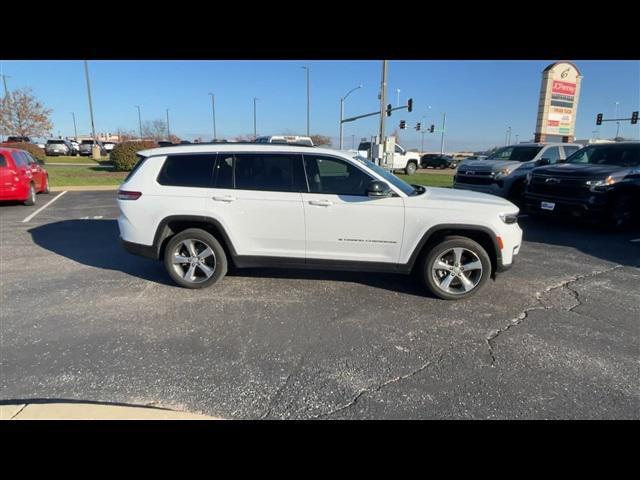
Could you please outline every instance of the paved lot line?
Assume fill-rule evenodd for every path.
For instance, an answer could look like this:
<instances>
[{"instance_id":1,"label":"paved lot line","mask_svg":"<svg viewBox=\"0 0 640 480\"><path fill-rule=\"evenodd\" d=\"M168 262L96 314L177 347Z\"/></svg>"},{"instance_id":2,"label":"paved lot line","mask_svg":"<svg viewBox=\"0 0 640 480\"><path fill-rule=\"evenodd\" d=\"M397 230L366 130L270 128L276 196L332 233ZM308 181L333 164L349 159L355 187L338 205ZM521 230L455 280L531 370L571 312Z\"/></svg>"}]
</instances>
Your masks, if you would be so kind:
<instances>
[{"instance_id":1,"label":"paved lot line","mask_svg":"<svg viewBox=\"0 0 640 480\"><path fill-rule=\"evenodd\" d=\"M29 221L33 218L39 213L45 209L59 198L66 193L68 192L65 190L59 194L47 203L27 217L21 223L25 223Z\"/></svg>"}]
</instances>

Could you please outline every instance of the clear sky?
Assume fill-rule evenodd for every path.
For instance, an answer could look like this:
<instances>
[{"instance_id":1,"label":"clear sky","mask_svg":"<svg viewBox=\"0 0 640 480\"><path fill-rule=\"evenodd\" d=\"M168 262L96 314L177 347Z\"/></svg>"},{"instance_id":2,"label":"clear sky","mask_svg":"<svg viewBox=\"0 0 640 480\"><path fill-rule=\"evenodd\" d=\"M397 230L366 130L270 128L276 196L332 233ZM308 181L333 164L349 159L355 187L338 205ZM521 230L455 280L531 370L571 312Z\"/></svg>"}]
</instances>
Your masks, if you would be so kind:
<instances>
[{"instance_id":1,"label":"clear sky","mask_svg":"<svg viewBox=\"0 0 640 480\"><path fill-rule=\"evenodd\" d=\"M89 61L96 130L100 132L114 132L119 128L138 131L137 105L141 106L143 120L165 119L165 110L169 108L171 132L185 139L202 138L209 141L213 136L210 92L215 93L218 138L226 138L253 133L253 97L259 98L257 105L258 134L306 133L306 85L304 64L310 67L311 103L311 133L331 136L335 147L338 142L340 96L362 83L363 88L352 93L346 101L345 116L372 112L379 108L378 96L382 61ZM535 61L389 61L389 102L395 106L398 88L402 104L409 96L414 99L414 112L399 111L387 118L388 134L404 119L411 128L418 122L441 126L443 111L447 116L446 151L477 150L504 144L507 126L512 126L512 141L533 139L542 70L556 59ZM74 136L71 112L75 112L79 135L91 132L83 61L0 61L0 71L7 76L8 89L28 87L53 111L54 135ZM615 103L619 102L620 116L630 117L631 111L640 109L640 61L575 61L583 75L581 95L576 124L576 138L594 137L596 113L602 112L606 118L614 115ZM357 140L377 134L378 116L345 124L345 147L351 148L352 134ZM420 136L414 129L400 130L400 142L408 148L420 147ZM640 126L624 122L620 129L620 136L640 139ZM425 134L425 150L439 150L440 135ZM602 124L598 133L601 138L613 137L617 127L614 122Z\"/></svg>"}]
</instances>

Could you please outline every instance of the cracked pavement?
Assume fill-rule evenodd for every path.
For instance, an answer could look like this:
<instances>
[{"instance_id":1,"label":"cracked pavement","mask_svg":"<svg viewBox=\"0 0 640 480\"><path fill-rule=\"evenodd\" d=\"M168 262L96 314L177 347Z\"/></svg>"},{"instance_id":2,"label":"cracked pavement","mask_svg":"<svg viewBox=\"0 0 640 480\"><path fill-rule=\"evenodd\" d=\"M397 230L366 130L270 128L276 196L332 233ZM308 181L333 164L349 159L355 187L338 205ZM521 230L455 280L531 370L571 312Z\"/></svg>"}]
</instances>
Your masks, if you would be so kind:
<instances>
[{"instance_id":1,"label":"cracked pavement","mask_svg":"<svg viewBox=\"0 0 640 480\"><path fill-rule=\"evenodd\" d=\"M250 419L451 419L640 418L640 242L631 242L640 232L612 234L577 225L521 219L525 241L515 266L471 299L450 303L426 296L411 277L377 274L259 269L234 272L214 289L191 291L174 287L160 264L125 253L118 244L114 192L69 192L26 224L21 221L38 207L0 206L0 323L1 327L0 400L59 399L146 404L227 418Z\"/></svg>"}]
</instances>

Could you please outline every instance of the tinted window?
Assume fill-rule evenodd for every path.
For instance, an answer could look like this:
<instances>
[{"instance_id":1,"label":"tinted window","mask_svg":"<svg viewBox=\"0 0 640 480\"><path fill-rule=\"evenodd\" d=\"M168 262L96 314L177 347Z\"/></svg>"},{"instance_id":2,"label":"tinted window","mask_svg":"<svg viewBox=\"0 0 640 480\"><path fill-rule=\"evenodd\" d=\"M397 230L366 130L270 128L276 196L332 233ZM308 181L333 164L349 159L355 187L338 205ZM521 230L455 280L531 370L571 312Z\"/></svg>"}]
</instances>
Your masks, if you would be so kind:
<instances>
[{"instance_id":1,"label":"tinted window","mask_svg":"<svg viewBox=\"0 0 640 480\"><path fill-rule=\"evenodd\" d=\"M550 147L542 154L543 158L545 158L549 160L552 164L557 162L560 158L560 151L559 147Z\"/></svg>"},{"instance_id":2,"label":"tinted window","mask_svg":"<svg viewBox=\"0 0 640 480\"><path fill-rule=\"evenodd\" d=\"M315 193L322 193L344 195L366 195L365 191L367 186L373 179L358 168L344 161L334 158L309 155L305 155L305 165L309 186L310 192Z\"/></svg>"},{"instance_id":3,"label":"tinted window","mask_svg":"<svg viewBox=\"0 0 640 480\"><path fill-rule=\"evenodd\" d=\"M614 145L585 147L574 154L567 160L570 163L584 163L602 165L616 165L622 167L635 167L640 166L640 144L633 144L631 145Z\"/></svg>"},{"instance_id":4,"label":"tinted window","mask_svg":"<svg viewBox=\"0 0 640 480\"><path fill-rule=\"evenodd\" d=\"M487 158L490 160L499 160L518 161L523 162L532 160L543 147L539 146L517 146L515 147L505 147L498 150Z\"/></svg>"},{"instance_id":5,"label":"tinted window","mask_svg":"<svg viewBox=\"0 0 640 480\"><path fill-rule=\"evenodd\" d=\"M26 167L27 165L27 161L25 157L22 152L16 151L17 152L13 152L13 157L15 162L17 166Z\"/></svg>"},{"instance_id":6,"label":"tinted window","mask_svg":"<svg viewBox=\"0 0 640 480\"><path fill-rule=\"evenodd\" d=\"M65 141L63 140L49 140L48 139L47 144L65 144Z\"/></svg>"},{"instance_id":7,"label":"tinted window","mask_svg":"<svg viewBox=\"0 0 640 480\"><path fill-rule=\"evenodd\" d=\"M214 172L214 178L213 185L217 188L226 188L233 189L233 155L219 154L217 160Z\"/></svg>"},{"instance_id":8,"label":"tinted window","mask_svg":"<svg viewBox=\"0 0 640 480\"><path fill-rule=\"evenodd\" d=\"M0 153L0 167L5 167L7 166L7 162L5 157L4 154Z\"/></svg>"},{"instance_id":9,"label":"tinted window","mask_svg":"<svg viewBox=\"0 0 640 480\"><path fill-rule=\"evenodd\" d=\"M568 157L580 149L582 147L576 146L563 146L565 153L565 158Z\"/></svg>"},{"instance_id":10,"label":"tinted window","mask_svg":"<svg viewBox=\"0 0 640 480\"><path fill-rule=\"evenodd\" d=\"M163 185L206 188L210 187L216 154L201 154L199 155L172 155L168 156L158 177L158 182Z\"/></svg>"},{"instance_id":11,"label":"tinted window","mask_svg":"<svg viewBox=\"0 0 640 480\"><path fill-rule=\"evenodd\" d=\"M306 185L304 185L304 177L302 173L302 164L300 155L276 154L235 154L235 189L292 192L306 191Z\"/></svg>"}]
</instances>

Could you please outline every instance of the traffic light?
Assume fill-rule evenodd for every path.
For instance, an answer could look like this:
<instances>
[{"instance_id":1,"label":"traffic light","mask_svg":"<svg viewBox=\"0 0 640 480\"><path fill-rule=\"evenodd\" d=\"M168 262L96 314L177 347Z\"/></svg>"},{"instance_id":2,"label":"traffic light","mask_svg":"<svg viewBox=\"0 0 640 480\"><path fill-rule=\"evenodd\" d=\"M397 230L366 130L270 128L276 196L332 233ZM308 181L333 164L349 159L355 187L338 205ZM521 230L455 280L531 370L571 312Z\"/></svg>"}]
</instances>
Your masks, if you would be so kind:
<instances>
[{"instance_id":1,"label":"traffic light","mask_svg":"<svg viewBox=\"0 0 640 480\"><path fill-rule=\"evenodd\" d=\"M632 111L631 124L637 124L638 122L638 116L639 112L638 111L634 111L633 113Z\"/></svg>"},{"instance_id":2,"label":"traffic light","mask_svg":"<svg viewBox=\"0 0 640 480\"><path fill-rule=\"evenodd\" d=\"M432 133L434 132L435 126L432 124L430 127L429 132Z\"/></svg>"},{"instance_id":3,"label":"traffic light","mask_svg":"<svg viewBox=\"0 0 640 480\"><path fill-rule=\"evenodd\" d=\"M405 129L406 127L406 122L405 120L401 120L399 125L400 129Z\"/></svg>"},{"instance_id":4,"label":"traffic light","mask_svg":"<svg viewBox=\"0 0 640 480\"><path fill-rule=\"evenodd\" d=\"M412 112L413 102L412 98L409 98L407 104L407 106L408 112Z\"/></svg>"},{"instance_id":5,"label":"traffic light","mask_svg":"<svg viewBox=\"0 0 640 480\"><path fill-rule=\"evenodd\" d=\"M392 105L390 104L388 104L386 110L386 112L387 116L391 116L392 110Z\"/></svg>"},{"instance_id":6,"label":"traffic light","mask_svg":"<svg viewBox=\"0 0 640 480\"><path fill-rule=\"evenodd\" d=\"M420 131L421 127L421 123L417 123L415 128L416 128L417 131Z\"/></svg>"},{"instance_id":7,"label":"traffic light","mask_svg":"<svg viewBox=\"0 0 640 480\"><path fill-rule=\"evenodd\" d=\"M598 113L600 114L597 114L596 125L601 125L602 123L603 118L603 114L602 113Z\"/></svg>"}]
</instances>

